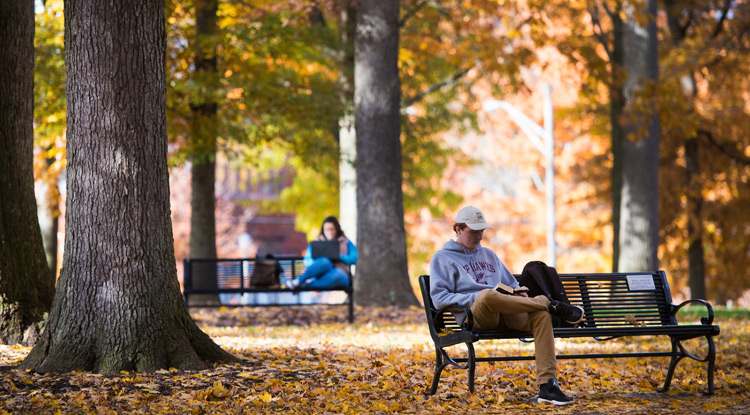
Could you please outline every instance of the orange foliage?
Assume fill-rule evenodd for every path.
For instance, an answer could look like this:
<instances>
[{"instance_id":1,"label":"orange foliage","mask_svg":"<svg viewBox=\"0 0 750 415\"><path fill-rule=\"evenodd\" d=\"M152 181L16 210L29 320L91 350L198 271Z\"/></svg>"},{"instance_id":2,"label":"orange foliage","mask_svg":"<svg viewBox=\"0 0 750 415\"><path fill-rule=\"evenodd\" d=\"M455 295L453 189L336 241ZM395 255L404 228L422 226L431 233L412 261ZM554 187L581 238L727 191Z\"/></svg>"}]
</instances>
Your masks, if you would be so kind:
<instances>
[{"instance_id":1,"label":"orange foliage","mask_svg":"<svg viewBox=\"0 0 750 415\"><path fill-rule=\"evenodd\" d=\"M494 250L513 272L520 272L525 263L532 260L551 261L547 258L546 241L544 174L544 158L504 111L498 110L491 113L480 113L479 122L481 132L465 134L453 132L444 135L442 139L447 146L455 147L477 162L470 167L451 163L438 184L463 196L463 205L471 204L482 209L494 229L486 231L483 245ZM502 99L509 102L538 124L542 125L542 100L541 88L544 82L551 83L553 90L552 99L558 115L555 121L555 173L558 258L557 265L560 272L608 272L611 268L611 228L609 224L610 206L596 198L597 185L578 179L581 164L601 158L609 149L593 139L581 123L559 116L566 108L575 106L581 79L578 72L554 49L549 47L538 50L539 64L522 73L522 79L530 89L510 96L502 97L493 96L489 85L481 79L477 81L473 91L480 102L490 99ZM409 216L407 223L412 242L412 263L417 258L418 264L412 264L412 276L429 272L430 255L452 236L451 228L456 211L446 212L444 217L435 217L426 209Z\"/></svg>"}]
</instances>

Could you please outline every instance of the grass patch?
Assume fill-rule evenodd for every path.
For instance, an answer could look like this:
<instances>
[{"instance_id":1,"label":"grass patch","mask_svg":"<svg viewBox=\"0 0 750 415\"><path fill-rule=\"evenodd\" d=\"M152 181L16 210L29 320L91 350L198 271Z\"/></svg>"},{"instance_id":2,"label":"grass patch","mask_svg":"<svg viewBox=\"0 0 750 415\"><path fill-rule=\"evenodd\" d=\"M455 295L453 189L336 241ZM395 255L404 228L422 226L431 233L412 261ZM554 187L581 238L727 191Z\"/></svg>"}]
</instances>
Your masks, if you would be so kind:
<instances>
[{"instance_id":1,"label":"grass patch","mask_svg":"<svg viewBox=\"0 0 750 415\"><path fill-rule=\"evenodd\" d=\"M750 320L750 309L734 307L728 310L726 306L713 306L715 319L735 319ZM699 318L707 315L705 307L696 305L694 306L690 306L680 309L677 315L689 318Z\"/></svg>"}]
</instances>

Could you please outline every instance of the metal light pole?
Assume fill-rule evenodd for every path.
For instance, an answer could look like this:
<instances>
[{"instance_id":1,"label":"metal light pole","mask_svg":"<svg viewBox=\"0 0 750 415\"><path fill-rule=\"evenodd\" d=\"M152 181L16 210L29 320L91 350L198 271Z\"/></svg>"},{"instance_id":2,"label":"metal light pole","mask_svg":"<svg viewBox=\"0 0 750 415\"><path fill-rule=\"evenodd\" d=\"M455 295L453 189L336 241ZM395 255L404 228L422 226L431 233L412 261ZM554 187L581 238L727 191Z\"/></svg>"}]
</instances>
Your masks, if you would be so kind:
<instances>
[{"instance_id":1,"label":"metal light pole","mask_svg":"<svg viewBox=\"0 0 750 415\"><path fill-rule=\"evenodd\" d=\"M488 113L503 108L545 158L545 190L546 210L547 242L549 265L556 267L556 245L555 236L556 228L554 175L555 177L554 158L554 116L551 95L551 87L548 83L543 85L543 127L537 124L508 102L494 99L488 100L483 103L483 110Z\"/></svg>"}]
</instances>

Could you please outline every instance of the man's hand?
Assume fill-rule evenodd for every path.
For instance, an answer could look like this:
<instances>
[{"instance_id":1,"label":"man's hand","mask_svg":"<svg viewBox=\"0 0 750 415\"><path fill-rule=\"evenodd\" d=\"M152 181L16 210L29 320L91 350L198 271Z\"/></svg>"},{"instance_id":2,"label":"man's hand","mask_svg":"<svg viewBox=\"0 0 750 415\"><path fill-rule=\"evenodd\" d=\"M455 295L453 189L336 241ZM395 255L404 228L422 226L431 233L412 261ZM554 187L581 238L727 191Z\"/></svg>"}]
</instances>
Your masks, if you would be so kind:
<instances>
[{"instance_id":1,"label":"man's hand","mask_svg":"<svg viewBox=\"0 0 750 415\"><path fill-rule=\"evenodd\" d=\"M514 294L517 296L528 297L528 294L525 292L519 292Z\"/></svg>"}]
</instances>

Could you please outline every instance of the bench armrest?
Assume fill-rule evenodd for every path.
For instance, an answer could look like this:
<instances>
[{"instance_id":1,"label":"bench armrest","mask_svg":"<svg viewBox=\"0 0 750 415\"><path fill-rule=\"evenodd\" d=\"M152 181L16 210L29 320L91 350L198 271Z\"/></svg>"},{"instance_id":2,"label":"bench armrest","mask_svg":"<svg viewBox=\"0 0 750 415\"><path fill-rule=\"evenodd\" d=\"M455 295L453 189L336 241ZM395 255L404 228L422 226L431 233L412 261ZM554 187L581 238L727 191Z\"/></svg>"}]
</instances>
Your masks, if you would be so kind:
<instances>
[{"instance_id":1,"label":"bench armrest","mask_svg":"<svg viewBox=\"0 0 750 415\"><path fill-rule=\"evenodd\" d=\"M705 325L712 325L714 318L714 312L713 308L710 303L704 300L700 299L691 299L685 301L678 305L672 305L671 315L676 317L676 313L683 307L689 304L694 303L701 304L705 306L707 310L708 316L701 317L701 323Z\"/></svg>"},{"instance_id":2,"label":"bench armrest","mask_svg":"<svg viewBox=\"0 0 750 415\"><path fill-rule=\"evenodd\" d=\"M469 331L473 331L473 315L469 308L463 308L462 309L466 316L464 321L462 325L462 328Z\"/></svg>"}]
</instances>

